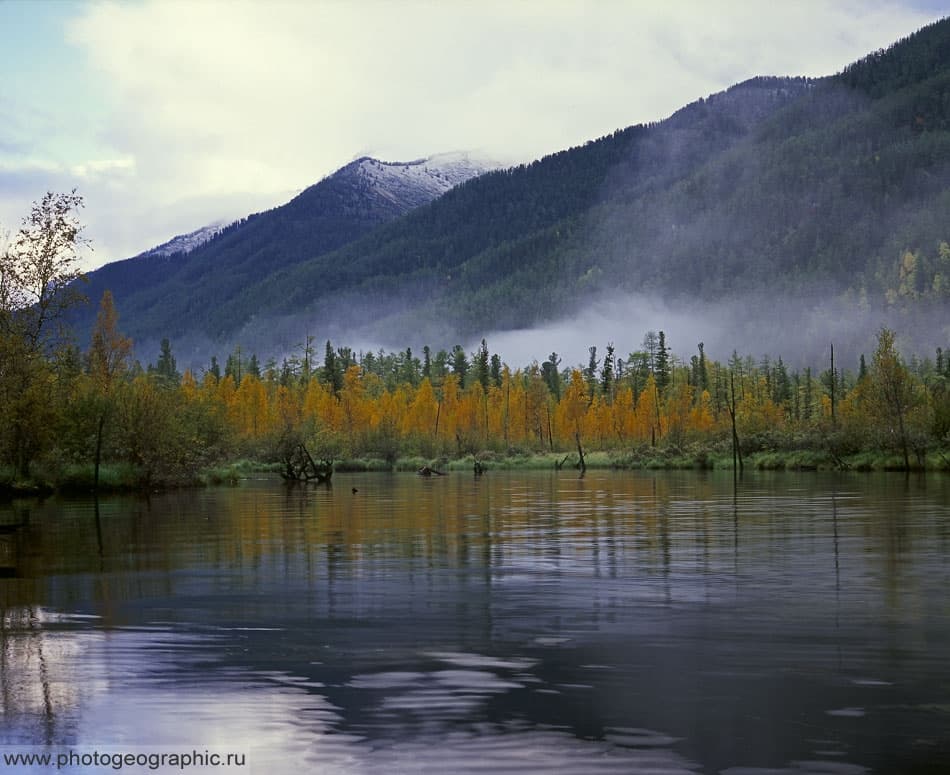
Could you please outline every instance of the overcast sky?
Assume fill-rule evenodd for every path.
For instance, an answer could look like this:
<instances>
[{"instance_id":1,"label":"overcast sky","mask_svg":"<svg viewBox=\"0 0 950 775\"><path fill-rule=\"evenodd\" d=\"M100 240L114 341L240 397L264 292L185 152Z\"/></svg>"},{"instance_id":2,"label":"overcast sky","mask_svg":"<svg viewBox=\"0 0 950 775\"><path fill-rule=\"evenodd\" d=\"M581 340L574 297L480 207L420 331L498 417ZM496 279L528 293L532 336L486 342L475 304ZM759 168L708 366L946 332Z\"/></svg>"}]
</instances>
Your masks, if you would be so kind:
<instances>
[{"instance_id":1,"label":"overcast sky","mask_svg":"<svg viewBox=\"0 0 950 775\"><path fill-rule=\"evenodd\" d=\"M504 162L527 161L636 123L662 119L685 104L755 75L827 75L949 13L950 1L798 0L794 3L690 1L458 0L382 2L351 1L127 0L120 2L0 0L0 225L11 230L45 191L77 189L87 200L83 218L95 249L86 266L124 258L223 216L231 218L279 204L359 155L403 161L442 151L471 150Z\"/></svg>"}]
</instances>

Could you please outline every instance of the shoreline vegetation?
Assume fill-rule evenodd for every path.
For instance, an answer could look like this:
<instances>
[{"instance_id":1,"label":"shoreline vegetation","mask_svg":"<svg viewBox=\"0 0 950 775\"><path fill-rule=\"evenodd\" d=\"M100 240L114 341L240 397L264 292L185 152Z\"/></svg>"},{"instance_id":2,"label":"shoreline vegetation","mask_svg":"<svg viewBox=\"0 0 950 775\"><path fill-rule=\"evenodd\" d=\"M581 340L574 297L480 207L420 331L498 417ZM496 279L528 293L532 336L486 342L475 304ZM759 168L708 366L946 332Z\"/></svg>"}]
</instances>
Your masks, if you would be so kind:
<instances>
[{"instance_id":1,"label":"shoreline vegetation","mask_svg":"<svg viewBox=\"0 0 950 775\"><path fill-rule=\"evenodd\" d=\"M116 311L106 293L89 351L65 345L46 356L25 357L17 399L1 405L0 497L70 493L146 491L233 483L253 473L299 474L301 454L331 471L470 471L553 469L737 470L950 471L950 359L939 349L936 360L905 364L895 347L895 333L882 328L876 352L853 373L837 369L832 349L829 369L821 374L791 371L780 361L733 357L725 363L706 358L702 345L689 361L674 356L662 333L647 332L642 348L621 361L610 344L601 360L592 346L588 367L561 368L557 354L514 371L489 351L486 342L470 356L460 347L415 359L411 351L356 354L327 342L322 365L317 365L309 338L302 357L264 365L235 351L222 371L214 359L204 373L178 372L169 341L163 341L157 364L144 368L131 358L131 342L118 333Z\"/></svg>"},{"instance_id":2,"label":"shoreline vegetation","mask_svg":"<svg viewBox=\"0 0 950 775\"><path fill-rule=\"evenodd\" d=\"M90 342L81 349L62 328L65 312L82 301L78 255L85 242L76 212L84 202L74 191L69 194L48 194L33 207L15 238L0 253L0 495L141 490L233 482L262 465L291 478L318 478L324 472L370 470L418 471L569 468L726 469L950 470L950 356L938 347L934 358L903 360L893 331L882 327L875 352L852 371L842 367L831 345L826 369L791 369L778 357L710 359L700 341L692 355L675 354L662 331L647 331L639 348L624 356L609 342L603 352L591 345L587 365L563 365L557 351L521 367L511 367L485 343L469 354L459 344L450 350L355 352L327 341L321 363L311 335L292 353L263 363L237 346L221 367L213 356L206 368L179 372L169 339L163 339L156 363L144 366L134 358L132 341L121 332L111 292L104 291Z\"/></svg>"},{"instance_id":3,"label":"shoreline vegetation","mask_svg":"<svg viewBox=\"0 0 950 775\"><path fill-rule=\"evenodd\" d=\"M72 464L57 471L39 469L27 480L17 479L10 467L0 467L0 499L63 494L67 495L132 493L207 486L236 486L243 479L264 475L279 475L280 463L269 463L244 459L203 469L192 474L164 481L149 481L144 470L127 464L109 464L101 466L99 482L96 489L92 464ZM417 456L398 457L393 463L374 456L335 460L334 471L341 473L416 473L425 465L455 475L471 475L477 459L486 475L496 471L553 471L559 468L567 475L579 473L577 453L519 452L508 454L486 452L455 459L427 459ZM842 457L820 450L798 449L759 451L746 456L744 470L751 472L781 471L894 472L950 472L950 447L929 453L923 464L905 469L900 455L883 451L864 451ZM640 471L671 471L684 470L733 471L732 450L694 446L687 449L641 449L585 452L585 467L591 470Z\"/></svg>"}]
</instances>

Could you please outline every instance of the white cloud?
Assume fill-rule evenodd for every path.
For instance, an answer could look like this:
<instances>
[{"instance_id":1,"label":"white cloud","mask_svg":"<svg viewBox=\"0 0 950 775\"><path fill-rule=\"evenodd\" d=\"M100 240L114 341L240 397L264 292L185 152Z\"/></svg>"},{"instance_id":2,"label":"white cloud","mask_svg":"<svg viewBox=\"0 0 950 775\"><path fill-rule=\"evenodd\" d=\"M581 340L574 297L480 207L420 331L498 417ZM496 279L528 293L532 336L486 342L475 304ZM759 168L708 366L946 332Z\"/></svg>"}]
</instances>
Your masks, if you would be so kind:
<instances>
[{"instance_id":1,"label":"white cloud","mask_svg":"<svg viewBox=\"0 0 950 775\"><path fill-rule=\"evenodd\" d=\"M78 178L89 179L123 173L128 174L134 174L135 168L135 160L130 157L116 159L103 159L91 160L74 165L70 169L70 173Z\"/></svg>"},{"instance_id":2,"label":"white cloud","mask_svg":"<svg viewBox=\"0 0 950 775\"><path fill-rule=\"evenodd\" d=\"M495 158L521 162L635 123L661 119L686 103L757 74L824 75L934 19L934 14L896 3L833 0L778 4L751 2L563 2L540 0L435 3L429 0L281 2L143 0L137 3L99 2L86 5L68 28L68 41L83 53L92 90L104 95L98 114L76 123L96 136L86 145L108 151L65 160L50 153L54 169L30 198L72 179L87 196L87 214L99 261L122 258L215 218L278 204L288 192L309 185L362 152L399 160L457 148L480 150ZM42 136L31 144L34 167L40 164Z\"/></svg>"}]
</instances>

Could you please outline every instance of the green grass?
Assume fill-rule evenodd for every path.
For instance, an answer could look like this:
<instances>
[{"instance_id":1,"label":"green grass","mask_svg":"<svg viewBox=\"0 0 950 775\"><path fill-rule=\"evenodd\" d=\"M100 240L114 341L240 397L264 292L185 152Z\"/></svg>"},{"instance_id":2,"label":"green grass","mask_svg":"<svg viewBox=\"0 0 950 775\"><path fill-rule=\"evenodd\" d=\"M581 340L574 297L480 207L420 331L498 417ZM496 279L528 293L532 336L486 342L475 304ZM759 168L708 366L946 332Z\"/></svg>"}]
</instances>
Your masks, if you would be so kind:
<instances>
[{"instance_id":1,"label":"green grass","mask_svg":"<svg viewBox=\"0 0 950 775\"><path fill-rule=\"evenodd\" d=\"M745 461L746 466L760 470L831 470L838 467L831 456L824 452L808 450L784 450L752 453Z\"/></svg>"},{"instance_id":2,"label":"green grass","mask_svg":"<svg viewBox=\"0 0 950 775\"><path fill-rule=\"evenodd\" d=\"M144 472L139 468L127 463L101 464L99 474L99 492L122 491L129 491L141 489L144 483ZM95 475L94 464L67 464L53 477L56 488L62 491L73 492L90 492L94 491Z\"/></svg>"},{"instance_id":3,"label":"green grass","mask_svg":"<svg viewBox=\"0 0 950 775\"><path fill-rule=\"evenodd\" d=\"M388 472L393 470L393 465L382 458L353 458L334 462L334 471L339 472Z\"/></svg>"},{"instance_id":4,"label":"green grass","mask_svg":"<svg viewBox=\"0 0 950 775\"><path fill-rule=\"evenodd\" d=\"M693 469L732 470L732 451L721 445L692 444L683 448L642 446L620 450L586 452L585 461L588 469L688 470ZM903 456L889 450L867 450L837 458L823 449L773 449L746 454L744 461L745 470L776 471L829 471L844 468L851 471L903 471ZM149 481L143 470L127 463L110 463L100 466L99 492L127 492L159 487L236 485L240 480L254 474L281 472L280 464L241 459L211 467L174 481ZM22 481L11 466L0 466L0 497L38 496L56 491L90 493L94 490L94 469L92 464L38 464L32 466L30 478ZM361 457L335 462L334 469L339 472L416 472L425 465L442 472L472 472L476 456L469 454L457 459L402 456L393 463L381 458ZM553 470L561 463L566 471L576 470L577 452L536 452L513 448L507 454L488 450L480 452L477 456L486 471ZM915 470L950 472L950 447L929 451L922 470L913 456L910 463Z\"/></svg>"},{"instance_id":5,"label":"green grass","mask_svg":"<svg viewBox=\"0 0 950 775\"><path fill-rule=\"evenodd\" d=\"M199 482L207 486L236 485L240 479L256 474L265 473L279 473L281 469L280 463L267 463L246 459L241 459L233 462L204 469L197 477Z\"/></svg>"}]
</instances>

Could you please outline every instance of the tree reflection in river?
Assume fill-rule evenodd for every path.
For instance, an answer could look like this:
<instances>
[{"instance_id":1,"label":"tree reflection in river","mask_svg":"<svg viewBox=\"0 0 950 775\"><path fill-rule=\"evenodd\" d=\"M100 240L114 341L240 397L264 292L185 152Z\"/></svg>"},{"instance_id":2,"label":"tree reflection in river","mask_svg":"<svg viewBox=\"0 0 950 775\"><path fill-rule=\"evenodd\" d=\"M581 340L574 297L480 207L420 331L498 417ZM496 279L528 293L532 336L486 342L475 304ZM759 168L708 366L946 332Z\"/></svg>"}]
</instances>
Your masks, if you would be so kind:
<instances>
[{"instance_id":1,"label":"tree reflection in river","mask_svg":"<svg viewBox=\"0 0 950 775\"><path fill-rule=\"evenodd\" d=\"M363 475L355 494L342 474L335 489L287 489L272 481L249 481L236 488L92 501L54 499L30 506L29 525L18 538L17 577L0 581L3 724L0 742L7 745L198 745L248 749L255 771L293 772L306 760L332 771L552 771L715 771L738 767L789 769L804 761L898 772L923 762L950 765L946 597L950 520L947 480L880 476L750 475L734 491L731 477L695 472L646 474L590 472L585 476L491 472L480 480L458 475L426 481L410 475Z\"/></svg>"}]
</instances>

